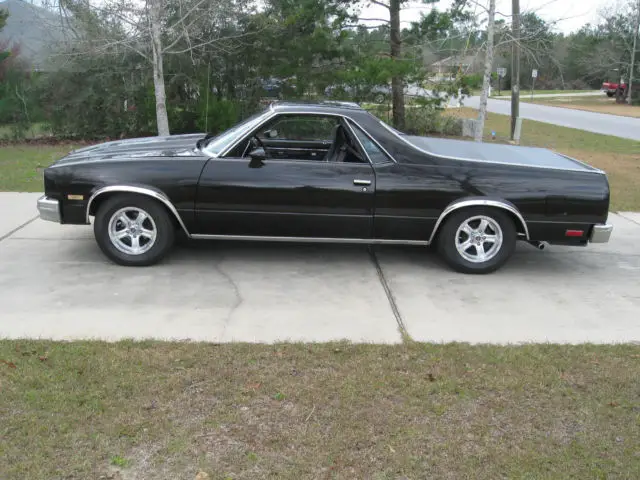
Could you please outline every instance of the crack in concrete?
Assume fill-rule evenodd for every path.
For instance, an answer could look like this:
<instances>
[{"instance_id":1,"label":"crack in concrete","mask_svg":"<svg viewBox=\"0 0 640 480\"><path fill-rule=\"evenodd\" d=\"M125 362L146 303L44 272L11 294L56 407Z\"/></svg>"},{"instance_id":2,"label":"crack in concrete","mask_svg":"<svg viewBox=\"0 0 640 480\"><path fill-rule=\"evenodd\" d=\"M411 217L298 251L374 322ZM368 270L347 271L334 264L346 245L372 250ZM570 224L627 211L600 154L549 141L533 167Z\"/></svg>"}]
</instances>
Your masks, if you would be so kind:
<instances>
[{"instance_id":1,"label":"crack in concrete","mask_svg":"<svg viewBox=\"0 0 640 480\"><path fill-rule=\"evenodd\" d=\"M623 213L621 212L616 212L617 215L637 225L640 225L640 222L637 221L629 217ZM615 228L614 231L615 233Z\"/></svg>"},{"instance_id":2,"label":"crack in concrete","mask_svg":"<svg viewBox=\"0 0 640 480\"><path fill-rule=\"evenodd\" d=\"M222 277L230 284L234 292L235 297L236 301L230 308L224 320L223 329L220 336L220 341L223 341L225 333L233 315L240 306L244 301L239 288L237 284L230 275L222 268L221 264L224 259L222 259L217 263L215 264L214 269L219 272Z\"/></svg>"},{"instance_id":3,"label":"crack in concrete","mask_svg":"<svg viewBox=\"0 0 640 480\"><path fill-rule=\"evenodd\" d=\"M35 217L22 224L1 237L0 238L0 242L6 239L12 235L13 234L25 227L40 217L37 214Z\"/></svg>"},{"instance_id":4,"label":"crack in concrete","mask_svg":"<svg viewBox=\"0 0 640 480\"><path fill-rule=\"evenodd\" d=\"M396 300L385 277L384 273L373 248L371 245L368 249L371 260L374 265L379 280L384 290L398 326L403 341L411 341L411 338L407 330L398 307Z\"/></svg>"}]
</instances>

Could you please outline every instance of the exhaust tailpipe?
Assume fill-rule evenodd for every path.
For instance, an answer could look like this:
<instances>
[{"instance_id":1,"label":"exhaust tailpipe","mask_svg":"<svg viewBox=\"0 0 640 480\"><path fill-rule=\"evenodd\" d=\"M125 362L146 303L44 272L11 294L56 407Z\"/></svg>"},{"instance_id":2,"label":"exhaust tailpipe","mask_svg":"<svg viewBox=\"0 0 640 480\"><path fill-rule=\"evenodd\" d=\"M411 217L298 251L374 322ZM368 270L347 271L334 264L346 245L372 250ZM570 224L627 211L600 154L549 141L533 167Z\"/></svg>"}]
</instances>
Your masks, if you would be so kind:
<instances>
[{"instance_id":1,"label":"exhaust tailpipe","mask_svg":"<svg viewBox=\"0 0 640 480\"><path fill-rule=\"evenodd\" d=\"M536 241L529 241L530 244L539 250L545 250L548 245L546 242Z\"/></svg>"}]
</instances>

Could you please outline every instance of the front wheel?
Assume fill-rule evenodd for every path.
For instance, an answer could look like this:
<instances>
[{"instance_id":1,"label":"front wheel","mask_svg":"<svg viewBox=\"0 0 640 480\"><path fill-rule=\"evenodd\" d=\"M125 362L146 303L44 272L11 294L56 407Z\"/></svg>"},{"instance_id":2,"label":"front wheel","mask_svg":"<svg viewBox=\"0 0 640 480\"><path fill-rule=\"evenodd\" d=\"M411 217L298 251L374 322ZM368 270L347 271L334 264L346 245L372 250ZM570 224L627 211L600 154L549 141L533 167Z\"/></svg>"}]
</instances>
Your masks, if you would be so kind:
<instances>
[{"instance_id":1,"label":"front wheel","mask_svg":"<svg viewBox=\"0 0 640 480\"><path fill-rule=\"evenodd\" d=\"M499 210L485 207L471 207L452 213L447 219L438 235L438 251L443 258L451 267L460 272L481 274L493 272L501 267L510 257L515 249L517 234L514 223L509 215Z\"/></svg>"},{"instance_id":2,"label":"front wheel","mask_svg":"<svg viewBox=\"0 0 640 480\"><path fill-rule=\"evenodd\" d=\"M137 195L123 194L109 198L98 208L94 224L94 232L97 243L105 255L118 264L126 266L147 266L155 263L164 257L173 244L175 235L175 227L165 208L153 199Z\"/></svg>"}]
</instances>

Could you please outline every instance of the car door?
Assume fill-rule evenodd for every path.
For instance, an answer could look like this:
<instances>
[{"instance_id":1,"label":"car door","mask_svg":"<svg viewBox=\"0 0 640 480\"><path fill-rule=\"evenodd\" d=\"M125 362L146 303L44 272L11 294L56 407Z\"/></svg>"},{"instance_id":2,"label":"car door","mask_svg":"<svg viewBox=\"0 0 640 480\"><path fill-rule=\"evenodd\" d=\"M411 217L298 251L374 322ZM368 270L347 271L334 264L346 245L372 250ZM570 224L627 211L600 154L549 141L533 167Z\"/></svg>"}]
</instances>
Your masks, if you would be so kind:
<instances>
[{"instance_id":1,"label":"car door","mask_svg":"<svg viewBox=\"0 0 640 480\"><path fill-rule=\"evenodd\" d=\"M337 161L304 153L297 155L288 152L285 158L273 156L262 160L252 160L249 154L254 136L265 138L264 132L275 127L284 116L288 122L303 121L305 130L311 128L309 114L281 114L254 130L223 158L213 158L206 164L200 179L196 204L196 211L199 233L207 235L322 238L335 239L369 239L372 233L375 181L373 168L364 157L353 156ZM318 122L311 138L291 138L279 133L280 141L326 141L332 146L332 135L343 120L338 116L316 115Z\"/></svg>"}]
</instances>

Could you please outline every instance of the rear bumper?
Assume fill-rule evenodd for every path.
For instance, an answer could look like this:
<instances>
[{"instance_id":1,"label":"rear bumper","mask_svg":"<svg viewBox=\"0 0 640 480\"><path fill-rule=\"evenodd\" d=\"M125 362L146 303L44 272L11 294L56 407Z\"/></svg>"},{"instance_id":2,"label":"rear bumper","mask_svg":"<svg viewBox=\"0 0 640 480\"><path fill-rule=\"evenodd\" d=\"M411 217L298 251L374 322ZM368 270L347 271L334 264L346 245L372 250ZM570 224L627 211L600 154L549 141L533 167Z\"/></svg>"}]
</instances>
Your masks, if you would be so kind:
<instances>
[{"instance_id":1,"label":"rear bumper","mask_svg":"<svg viewBox=\"0 0 640 480\"><path fill-rule=\"evenodd\" d=\"M58 223L62 223L61 222L60 206L58 200L52 199L44 195L38 199L37 204L37 208L41 219Z\"/></svg>"},{"instance_id":2,"label":"rear bumper","mask_svg":"<svg viewBox=\"0 0 640 480\"><path fill-rule=\"evenodd\" d=\"M607 224L598 224L593 227L590 237L590 243L607 243L609 240L613 229L613 225Z\"/></svg>"}]
</instances>

